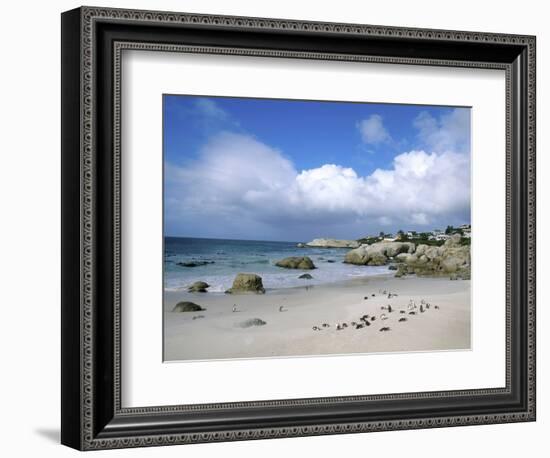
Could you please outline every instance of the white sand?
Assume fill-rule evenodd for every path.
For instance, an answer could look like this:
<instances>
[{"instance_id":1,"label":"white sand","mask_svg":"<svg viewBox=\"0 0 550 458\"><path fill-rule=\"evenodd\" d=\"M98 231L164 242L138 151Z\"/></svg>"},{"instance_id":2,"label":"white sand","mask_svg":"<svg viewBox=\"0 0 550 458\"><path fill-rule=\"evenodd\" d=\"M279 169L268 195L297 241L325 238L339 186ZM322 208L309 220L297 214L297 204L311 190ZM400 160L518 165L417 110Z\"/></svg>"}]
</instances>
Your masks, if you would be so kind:
<instances>
[{"instance_id":1,"label":"white sand","mask_svg":"<svg viewBox=\"0 0 550 458\"><path fill-rule=\"evenodd\" d=\"M425 351L470 349L470 281L429 278L377 276L345 283L267 291L265 295L248 294L240 295L209 293L165 292L164 316L165 328L165 360L193 360L339 354L402 351ZM196 302L207 310L200 312L172 312L174 305L181 300ZM416 309L416 315L401 314L399 310L406 310L411 298L419 306L422 298L432 306L422 314ZM365 314L374 315L377 319L369 326L359 330L349 324ZM265 321L267 325L242 328L237 324L254 317ZM378 291L386 290L399 296L389 299ZM331 326L320 331L312 331L313 326L321 326L324 322ZM349 323L344 330L336 331L336 323ZM390 304L394 310L391 314L380 308ZM391 328L386 332L379 332L383 326ZM235 303L239 311L231 311ZM388 320L380 319L384 312ZM193 320L198 314L204 317ZM285 311L278 311L281 304ZM399 322L405 316L407 321Z\"/></svg>"}]
</instances>

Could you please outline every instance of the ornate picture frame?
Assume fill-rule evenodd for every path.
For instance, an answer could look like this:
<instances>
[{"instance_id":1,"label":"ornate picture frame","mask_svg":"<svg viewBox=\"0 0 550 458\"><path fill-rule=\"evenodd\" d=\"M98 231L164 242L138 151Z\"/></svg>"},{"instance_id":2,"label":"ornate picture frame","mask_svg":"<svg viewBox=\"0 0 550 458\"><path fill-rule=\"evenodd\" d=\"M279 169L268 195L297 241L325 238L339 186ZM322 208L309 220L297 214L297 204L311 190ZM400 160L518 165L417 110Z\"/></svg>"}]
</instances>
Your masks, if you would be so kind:
<instances>
[{"instance_id":1,"label":"ornate picture frame","mask_svg":"<svg viewBox=\"0 0 550 458\"><path fill-rule=\"evenodd\" d=\"M285 20L84 7L62 13L62 444L81 450L85 450L408 429L528 421L535 421L535 152L536 146L535 37L529 36ZM121 182L120 142L121 110L121 51L139 50L363 62L504 70L506 80L506 386L481 389L268 400L244 402L128 408L121 404Z\"/></svg>"}]
</instances>

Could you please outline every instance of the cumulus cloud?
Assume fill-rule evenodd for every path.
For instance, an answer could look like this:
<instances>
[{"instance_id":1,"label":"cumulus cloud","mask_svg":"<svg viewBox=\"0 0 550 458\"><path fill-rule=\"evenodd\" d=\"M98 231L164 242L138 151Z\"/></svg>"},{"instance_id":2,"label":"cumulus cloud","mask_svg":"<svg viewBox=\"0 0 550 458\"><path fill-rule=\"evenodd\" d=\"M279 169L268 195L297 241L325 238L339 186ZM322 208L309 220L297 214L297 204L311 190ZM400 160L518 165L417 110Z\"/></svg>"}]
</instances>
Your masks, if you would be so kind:
<instances>
[{"instance_id":1,"label":"cumulus cloud","mask_svg":"<svg viewBox=\"0 0 550 458\"><path fill-rule=\"evenodd\" d=\"M439 152L448 151L469 152L470 148L470 110L465 108L457 108L437 119L432 116L426 111L420 113L413 122L414 127L418 129L418 138L425 147L431 151L435 151Z\"/></svg>"},{"instance_id":2,"label":"cumulus cloud","mask_svg":"<svg viewBox=\"0 0 550 458\"><path fill-rule=\"evenodd\" d=\"M470 197L469 158L467 154L449 151L439 153L414 150L397 155L388 169L379 168L367 176L359 176L353 169L334 164L325 164L317 168L298 171L283 153L247 135L224 132L213 137L202 149L197 159L180 167L168 164L166 168L166 216L187 225L186 229L193 229L195 225L212 229L204 236L224 236L233 228L245 237L256 237L260 239L270 231L285 229L286 234L292 229L298 239L310 235L331 235L331 229L340 231L335 236L358 237L382 225L401 224L406 227L450 222L469 213Z\"/></svg>"},{"instance_id":3,"label":"cumulus cloud","mask_svg":"<svg viewBox=\"0 0 550 458\"><path fill-rule=\"evenodd\" d=\"M372 114L369 118L362 120L357 123L357 128L359 129L363 142L369 144L377 144L390 142L392 139L389 133L385 127L381 116L377 114Z\"/></svg>"}]
</instances>

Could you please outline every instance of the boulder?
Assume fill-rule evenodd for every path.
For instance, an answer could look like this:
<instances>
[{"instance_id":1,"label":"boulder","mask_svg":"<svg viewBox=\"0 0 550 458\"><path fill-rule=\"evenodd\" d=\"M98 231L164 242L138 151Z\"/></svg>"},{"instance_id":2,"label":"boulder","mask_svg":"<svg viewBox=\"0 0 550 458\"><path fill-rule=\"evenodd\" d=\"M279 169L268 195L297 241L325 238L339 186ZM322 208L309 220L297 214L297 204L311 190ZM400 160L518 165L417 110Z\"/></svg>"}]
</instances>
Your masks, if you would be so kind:
<instances>
[{"instance_id":1,"label":"boulder","mask_svg":"<svg viewBox=\"0 0 550 458\"><path fill-rule=\"evenodd\" d=\"M302 279L313 279L313 278L310 274L306 273L301 275L297 278Z\"/></svg>"},{"instance_id":2,"label":"boulder","mask_svg":"<svg viewBox=\"0 0 550 458\"><path fill-rule=\"evenodd\" d=\"M398 266L394 264L390 265L389 264L388 270L390 270L394 271L398 270Z\"/></svg>"},{"instance_id":3,"label":"boulder","mask_svg":"<svg viewBox=\"0 0 550 458\"><path fill-rule=\"evenodd\" d=\"M305 256L303 257L288 257L278 261L275 264L276 266L285 268L298 269L310 270L316 268L312 261L309 257Z\"/></svg>"},{"instance_id":4,"label":"boulder","mask_svg":"<svg viewBox=\"0 0 550 458\"><path fill-rule=\"evenodd\" d=\"M261 277L255 274L245 273L238 273L234 280L232 287L225 292L230 294L241 293L253 293L264 294L265 290L263 286L262 279Z\"/></svg>"},{"instance_id":5,"label":"boulder","mask_svg":"<svg viewBox=\"0 0 550 458\"><path fill-rule=\"evenodd\" d=\"M399 278L404 276L407 272L407 266L404 264L399 264L398 267L397 271L394 276L394 277Z\"/></svg>"},{"instance_id":6,"label":"boulder","mask_svg":"<svg viewBox=\"0 0 550 458\"><path fill-rule=\"evenodd\" d=\"M462 237L460 234L453 234L450 238L446 240L443 246L448 247L455 247L460 246L460 242Z\"/></svg>"},{"instance_id":7,"label":"boulder","mask_svg":"<svg viewBox=\"0 0 550 458\"><path fill-rule=\"evenodd\" d=\"M299 248L304 248L307 246L303 243L298 243L297 246Z\"/></svg>"},{"instance_id":8,"label":"boulder","mask_svg":"<svg viewBox=\"0 0 550 458\"><path fill-rule=\"evenodd\" d=\"M187 301L183 301L176 304L172 311L175 312L192 312L203 311L206 310L199 305L195 303Z\"/></svg>"},{"instance_id":9,"label":"boulder","mask_svg":"<svg viewBox=\"0 0 550 458\"><path fill-rule=\"evenodd\" d=\"M372 266L382 266L386 264L387 262L387 258L383 253L379 252L375 252L370 254L369 259L367 263L367 265Z\"/></svg>"},{"instance_id":10,"label":"boulder","mask_svg":"<svg viewBox=\"0 0 550 458\"><path fill-rule=\"evenodd\" d=\"M394 258L396 262L406 262L407 259L412 255L408 253L401 253L397 255Z\"/></svg>"},{"instance_id":11,"label":"boulder","mask_svg":"<svg viewBox=\"0 0 550 458\"><path fill-rule=\"evenodd\" d=\"M201 281L197 281L190 286L188 288L188 292L207 292L207 287L208 289L210 285L205 282Z\"/></svg>"},{"instance_id":12,"label":"boulder","mask_svg":"<svg viewBox=\"0 0 550 458\"><path fill-rule=\"evenodd\" d=\"M466 279L470 279L470 246L466 245L460 245L460 234L455 234L458 236L447 240L441 247L422 245L418 245L415 253L406 257L403 263L407 273L414 273L420 276L449 276L455 279L461 278Z\"/></svg>"},{"instance_id":13,"label":"boulder","mask_svg":"<svg viewBox=\"0 0 550 458\"><path fill-rule=\"evenodd\" d=\"M369 249L369 245L363 245L355 249L350 250L345 256L344 263L359 265L366 265L368 261L370 256Z\"/></svg>"},{"instance_id":14,"label":"boulder","mask_svg":"<svg viewBox=\"0 0 550 458\"><path fill-rule=\"evenodd\" d=\"M309 247L313 247L336 248L356 248L360 246L359 242L355 240L342 240L326 238L317 238L305 244Z\"/></svg>"},{"instance_id":15,"label":"boulder","mask_svg":"<svg viewBox=\"0 0 550 458\"><path fill-rule=\"evenodd\" d=\"M414 253L415 249L414 243L408 242L380 242L369 245L363 245L346 253L344 261L346 263L361 265L383 265L387 263L388 257L394 257L397 261L402 261L401 254L407 254Z\"/></svg>"}]
</instances>

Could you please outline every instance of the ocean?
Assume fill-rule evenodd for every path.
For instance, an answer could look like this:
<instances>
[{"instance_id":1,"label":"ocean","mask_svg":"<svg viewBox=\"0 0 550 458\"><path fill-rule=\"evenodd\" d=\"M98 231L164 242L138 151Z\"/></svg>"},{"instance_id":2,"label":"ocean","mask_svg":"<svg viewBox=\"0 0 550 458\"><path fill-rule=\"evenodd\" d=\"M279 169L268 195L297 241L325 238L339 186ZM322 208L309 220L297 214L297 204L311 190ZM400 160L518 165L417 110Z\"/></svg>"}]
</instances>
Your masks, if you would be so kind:
<instances>
[{"instance_id":1,"label":"ocean","mask_svg":"<svg viewBox=\"0 0 550 458\"><path fill-rule=\"evenodd\" d=\"M343 263L344 257L348 249L324 248L297 248L297 242L283 242L165 237L164 270L164 286L166 290L183 290L196 281L204 281L211 285L208 292L223 292L231 287L233 280L238 273L254 273L261 276L265 289L275 289L337 282L358 277L384 274L389 272L387 266L357 266ZM310 256L317 269L306 271L281 268L274 265L276 261L289 256ZM314 279L308 280L297 278L307 271ZM184 267L177 263L194 263L196 267Z\"/></svg>"}]
</instances>

